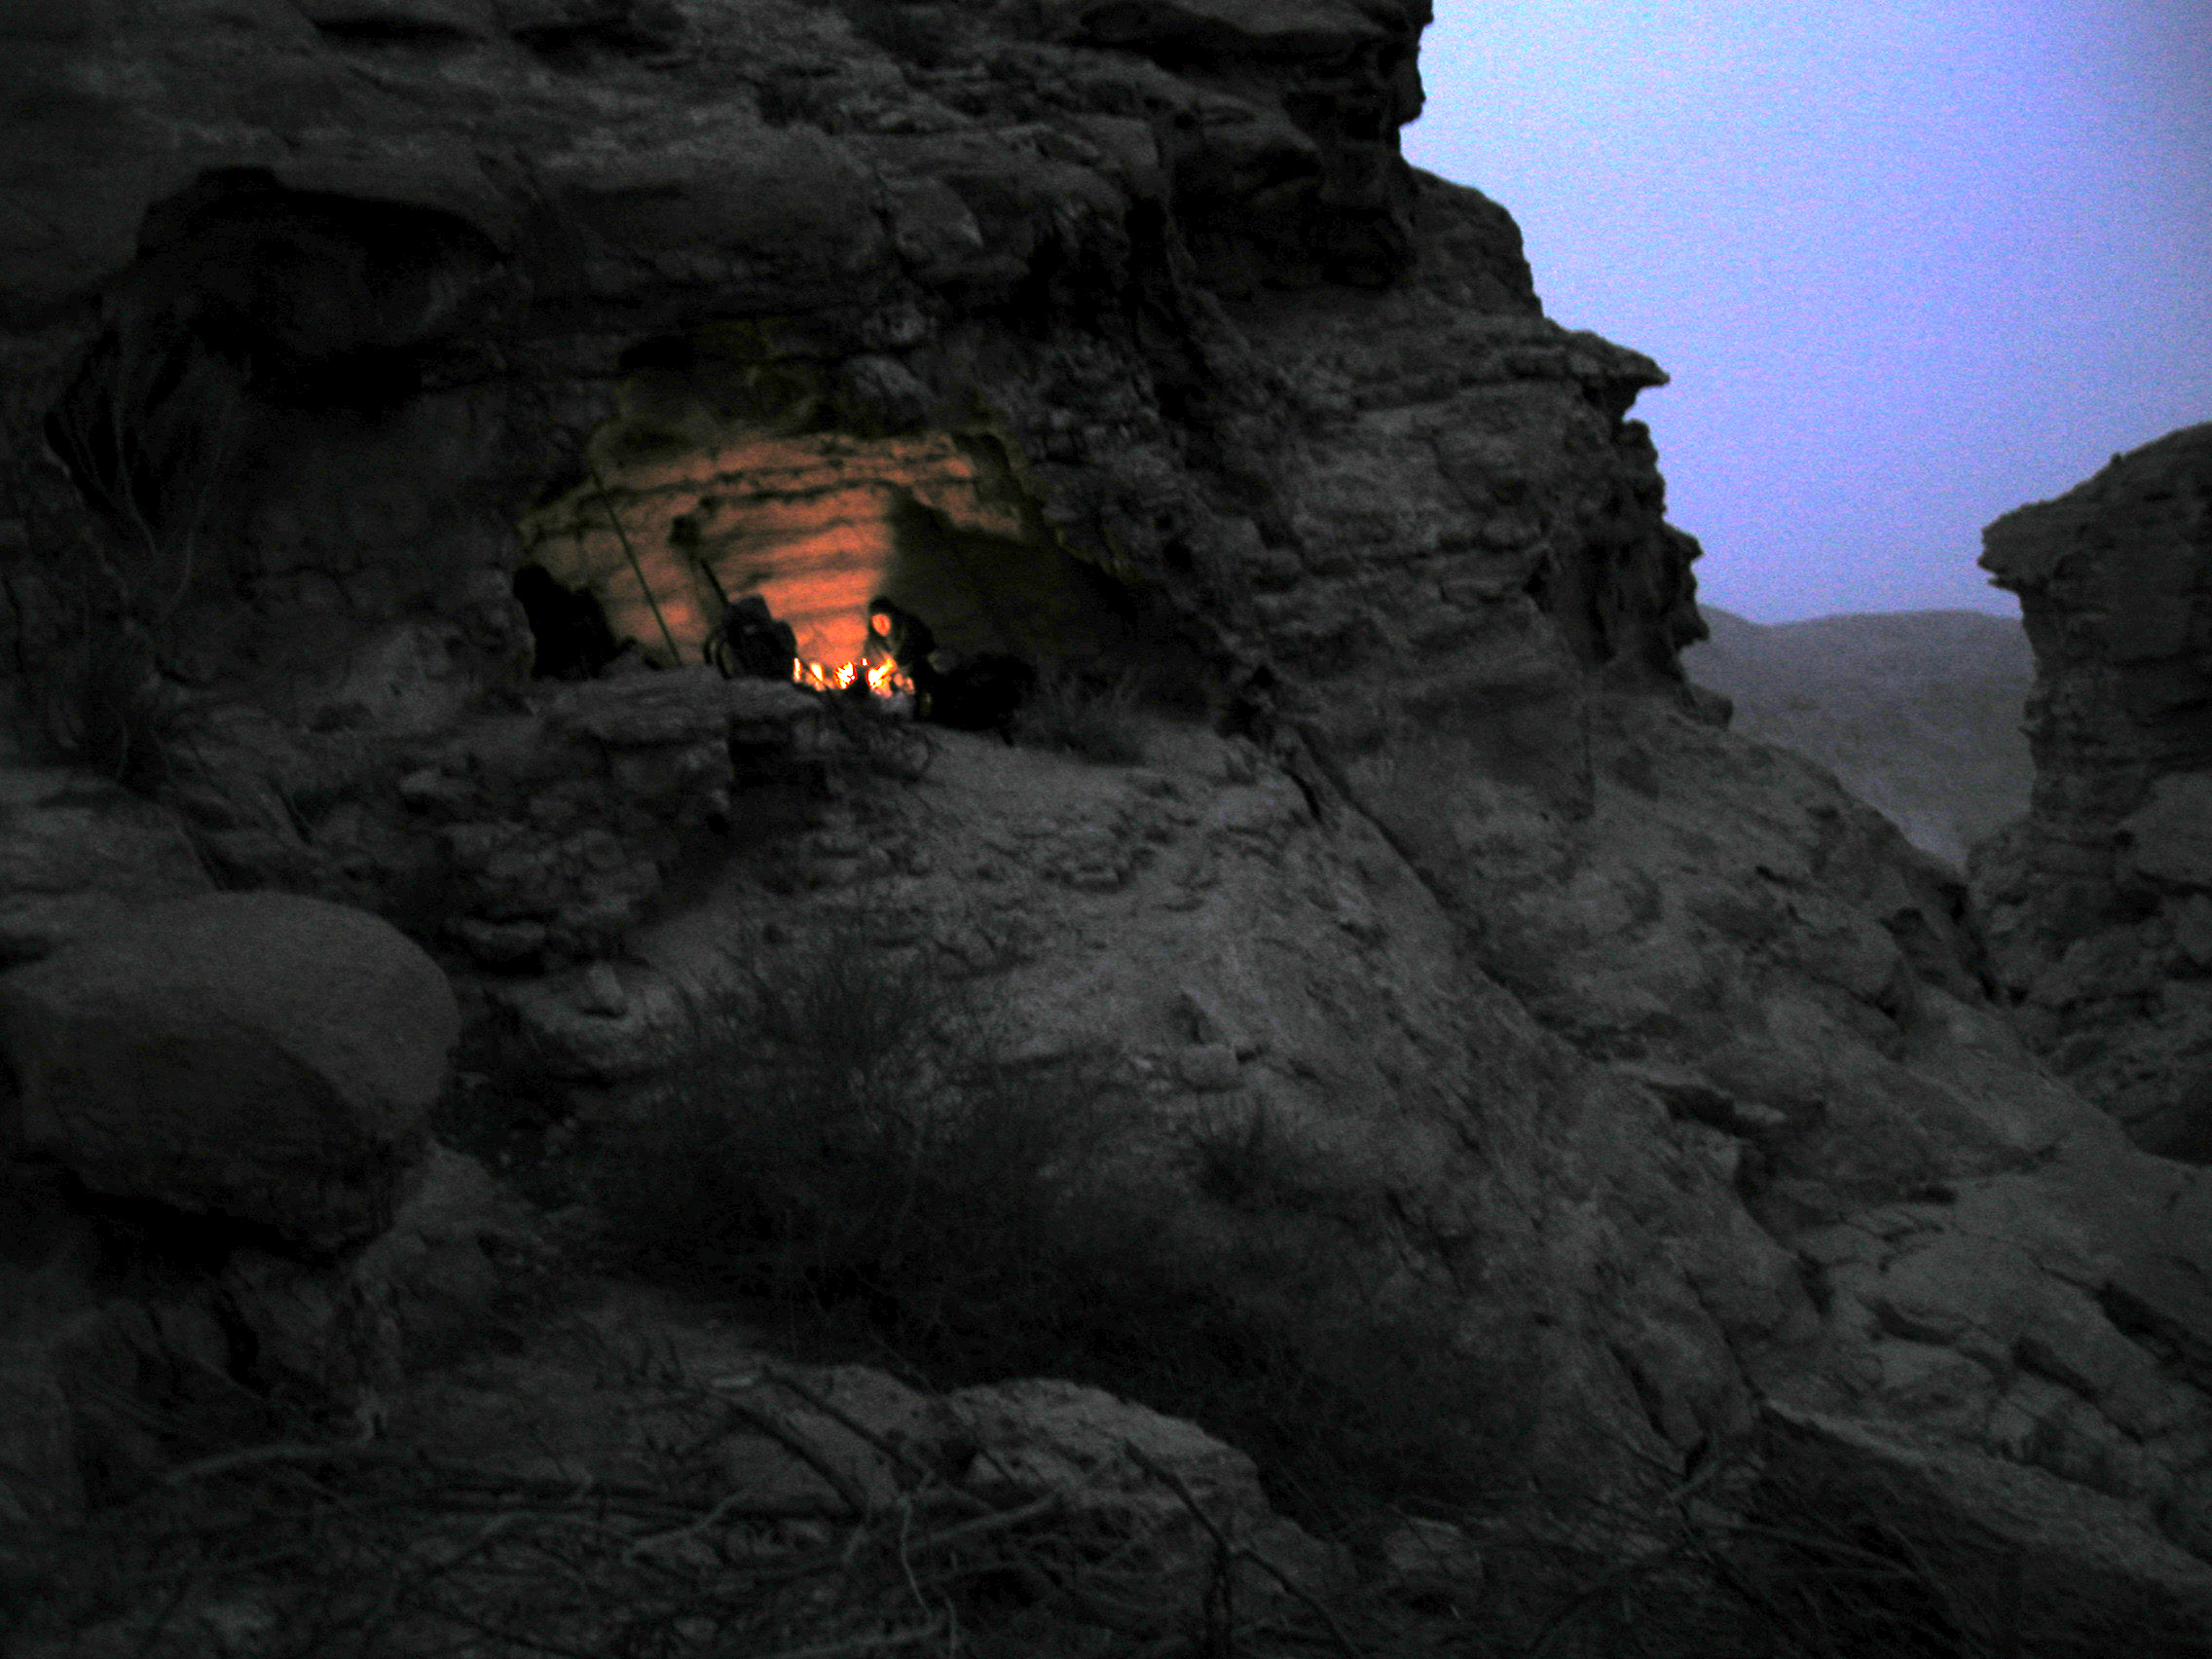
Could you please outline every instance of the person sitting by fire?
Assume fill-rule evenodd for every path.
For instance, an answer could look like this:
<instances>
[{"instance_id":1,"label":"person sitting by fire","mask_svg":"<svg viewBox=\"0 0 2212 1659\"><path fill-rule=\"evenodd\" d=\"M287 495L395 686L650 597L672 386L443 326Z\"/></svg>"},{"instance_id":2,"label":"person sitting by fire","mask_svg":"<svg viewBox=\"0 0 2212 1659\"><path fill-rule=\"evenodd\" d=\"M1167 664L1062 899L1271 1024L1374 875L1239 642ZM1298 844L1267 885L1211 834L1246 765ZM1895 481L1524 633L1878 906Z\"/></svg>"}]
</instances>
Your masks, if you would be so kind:
<instances>
[{"instance_id":1,"label":"person sitting by fire","mask_svg":"<svg viewBox=\"0 0 2212 1659\"><path fill-rule=\"evenodd\" d=\"M774 617L762 596L748 593L730 604L706 644L706 656L727 678L754 678L792 681L797 654L795 632L790 624Z\"/></svg>"},{"instance_id":2,"label":"person sitting by fire","mask_svg":"<svg viewBox=\"0 0 2212 1659\"><path fill-rule=\"evenodd\" d=\"M1007 652L981 652L966 656L940 645L926 621L880 595L869 603L871 649L886 649L914 689L916 718L956 729L997 732L1011 745L1017 711L1035 689L1039 676L1032 665Z\"/></svg>"}]
</instances>

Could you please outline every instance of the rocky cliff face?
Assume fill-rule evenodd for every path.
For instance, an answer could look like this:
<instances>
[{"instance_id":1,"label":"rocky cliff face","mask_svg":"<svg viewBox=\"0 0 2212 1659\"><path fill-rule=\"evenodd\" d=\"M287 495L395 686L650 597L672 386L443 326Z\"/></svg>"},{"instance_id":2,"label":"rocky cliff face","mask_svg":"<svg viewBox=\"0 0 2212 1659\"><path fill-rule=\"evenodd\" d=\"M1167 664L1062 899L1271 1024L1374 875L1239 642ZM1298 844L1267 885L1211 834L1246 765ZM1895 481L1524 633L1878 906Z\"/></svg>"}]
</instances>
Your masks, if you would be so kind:
<instances>
[{"instance_id":1,"label":"rocky cliff face","mask_svg":"<svg viewBox=\"0 0 2212 1659\"><path fill-rule=\"evenodd\" d=\"M1406 1298L1508 1425L1499 1472L1613 1491L1737 1442L1784 1405L1841 1456L1881 1462L1912 1434L2018 1474L2052 1514L2124 1512L2144 1551L2207 1550L2212 1411L2182 1360L2212 1329L2188 1288L2206 1244L2169 1218L2204 1195L2042 1073L1985 1001L1957 886L1815 767L1725 733L1675 656L1702 626L1636 393L1663 379L1650 360L1544 317L1505 212L1398 161L1421 12L1384 0L813 6L765 0L176 0L113 16L19 10L5 26L28 124L11 198L26 230L2 247L14 496L5 622L21 750L72 762L11 787L10 956L43 956L101 906L200 882L291 889L378 910L437 949L475 1021L504 1011L581 1086L621 1085L683 1047L688 1001L739 955L854 917L997 990L1038 1062L1102 1049L1152 1132L1226 1106L1276 1115L1338 1172L1282 1202L1344 1217L1344 1280ZM1151 767L1107 770L955 733L925 778L840 786L836 706L700 667L696 632L744 586L847 582L858 570L972 650L1013 650L1067 676L1137 676L1160 739ZM568 685L540 680L511 572L542 552L674 668ZM1208 1211L1226 1265L1282 1218ZM2063 1563L2063 1527L2018 1546ZM102 857L68 851L90 817Z\"/></svg>"},{"instance_id":2,"label":"rocky cliff face","mask_svg":"<svg viewBox=\"0 0 2212 1659\"><path fill-rule=\"evenodd\" d=\"M803 434L862 443L941 432L997 480L996 569L1073 559L1090 578L1059 651L1094 663L1099 637L1137 645L1171 693L1265 725L1285 697L1343 766L1396 732L1443 757L1475 741L1498 774L1561 802L1588 792L1580 714L1590 674L1665 685L1688 631L1687 541L1662 526L1654 454L1625 408L1660 373L1645 359L1542 319L1508 218L1474 193L1417 178L1394 158L1394 129L1418 110L1414 15L1388 7L942 8L597 8L571 18L487 7L294 9L150 7L118 27L36 22L12 72L59 88L30 130L18 192L39 232L8 256L18 425L44 424L76 482L105 506L121 576L163 614L100 656L157 659L171 704L222 683L306 740L179 711L209 754L249 743L291 798L348 796L366 761L343 734L433 726L529 649L520 612L504 597L522 511L594 478L627 502L655 489L638 470L698 455L695 526L727 497L711 464L718 441ZM204 807L241 879L269 869L387 906L397 882L359 834L305 836L265 797ZM45 640L114 597L15 583L25 634ZM887 500L958 533L923 477ZM984 575L984 608L1030 613L1021 584ZM601 530L614 579L638 553ZM27 524L56 479L23 478Z\"/></svg>"},{"instance_id":3,"label":"rocky cliff face","mask_svg":"<svg viewBox=\"0 0 2212 1659\"><path fill-rule=\"evenodd\" d=\"M1983 565L2019 596L2038 665L2030 726L2037 772L2032 814L1976 861L1973 887L1994 968L2028 1042L2147 1147L2200 1162L2212 1159L2212 425L2182 429L2121 458L2060 498L2016 509L1987 528Z\"/></svg>"}]
</instances>

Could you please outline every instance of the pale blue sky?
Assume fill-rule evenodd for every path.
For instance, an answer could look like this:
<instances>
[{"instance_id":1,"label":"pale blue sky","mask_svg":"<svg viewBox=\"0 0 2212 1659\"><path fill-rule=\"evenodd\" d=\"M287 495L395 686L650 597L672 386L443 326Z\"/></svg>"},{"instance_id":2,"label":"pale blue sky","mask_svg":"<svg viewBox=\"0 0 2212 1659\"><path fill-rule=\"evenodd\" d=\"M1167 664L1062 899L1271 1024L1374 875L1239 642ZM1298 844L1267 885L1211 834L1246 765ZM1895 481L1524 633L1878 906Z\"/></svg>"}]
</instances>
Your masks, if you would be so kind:
<instances>
[{"instance_id":1,"label":"pale blue sky","mask_svg":"<svg viewBox=\"0 0 2212 1659\"><path fill-rule=\"evenodd\" d=\"M1409 160L1490 194L1516 217L1548 315L1649 352L1675 379L1639 402L1659 445L1674 522L1702 538L1701 598L1763 622L1848 611L1961 607L2014 611L1975 567L1981 525L2014 505L2063 493L2121 451L2212 416L2212 0L1867 0L1837 7L1792 0L1441 0L1421 51L1428 111L1403 134Z\"/></svg>"}]
</instances>

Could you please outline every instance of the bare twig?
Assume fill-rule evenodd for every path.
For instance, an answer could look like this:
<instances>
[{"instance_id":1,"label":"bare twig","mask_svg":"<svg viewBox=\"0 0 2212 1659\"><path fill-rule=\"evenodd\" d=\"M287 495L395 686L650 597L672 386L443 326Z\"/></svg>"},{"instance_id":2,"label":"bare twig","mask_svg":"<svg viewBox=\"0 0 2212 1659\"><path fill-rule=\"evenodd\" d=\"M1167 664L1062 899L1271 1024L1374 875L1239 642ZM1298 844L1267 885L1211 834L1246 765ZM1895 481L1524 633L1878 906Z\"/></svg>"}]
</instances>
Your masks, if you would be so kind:
<instances>
[{"instance_id":1,"label":"bare twig","mask_svg":"<svg viewBox=\"0 0 2212 1659\"><path fill-rule=\"evenodd\" d=\"M1677 1542L1661 1551L1619 1565L1586 1587L1549 1621L1526 1653L1525 1659L1540 1659L1572 1623L1601 1599L1683 1554L1686 1544Z\"/></svg>"},{"instance_id":2,"label":"bare twig","mask_svg":"<svg viewBox=\"0 0 2212 1659\"><path fill-rule=\"evenodd\" d=\"M440 1616L489 1638L553 1656L557 1659L604 1659L603 1651L596 1646L586 1648L556 1642L537 1633L526 1633L490 1623L461 1607L440 1607Z\"/></svg>"},{"instance_id":3,"label":"bare twig","mask_svg":"<svg viewBox=\"0 0 2212 1659\"><path fill-rule=\"evenodd\" d=\"M674 1511L694 1518L698 1506L656 1487L627 1483L603 1483L592 1477L570 1481L439 1461L373 1447L337 1445L277 1445L220 1455L173 1469L165 1476L166 1486L181 1487L251 1469L295 1464L338 1463L410 1471L440 1483L440 1506L453 1507L461 1492L481 1492L500 1496L510 1508L523 1499L572 1505L594 1497L630 1513ZM740 1495L714 1506L722 1513L759 1520L846 1519L855 1511L852 1493L841 1492L835 1504L813 1498L771 1498Z\"/></svg>"},{"instance_id":4,"label":"bare twig","mask_svg":"<svg viewBox=\"0 0 2212 1659\"><path fill-rule=\"evenodd\" d=\"M777 1442L818 1473L847 1504L855 1517L866 1517L876 1508L866 1493L843 1471L838 1469L815 1445L779 1419L725 1396L720 1401L723 1411Z\"/></svg>"},{"instance_id":5,"label":"bare twig","mask_svg":"<svg viewBox=\"0 0 2212 1659\"><path fill-rule=\"evenodd\" d=\"M740 1492L731 1493L694 1521L630 1541L623 1552L625 1561L635 1561L650 1550L668 1548L699 1534L721 1522L748 1513L746 1506L747 1493Z\"/></svg>"},{"instance_id":6,"label":"bare twig","mask_svg":"<svg viewBox=\"0 0 2212 1659\"><path fill-rule=\"evenodd\" d=\"M137 1646L133 1659L145 1659L154 1649L162 1635L201 1580L198 1574L181 1577L174 1590L166 1600L161 1611L146 1631Z\"/></svg>"},{"instance_id":7,"label":"bare twig","mask_svg":"<svg viewBox=\"0 0 2212 1659\"><path fill-rule=\"evenodd\" d=\"M1350 1659L1362 1659L1359 1650L1335 1617L1322 1603L1258 1551L1243 1545L1232 1546L1179 1474L1148 1456L1132 1442L1124 1441L1124 1450L1139 1467L1170 1488L1217 1542L1217 1546L1236 1559L1250 1561L1273 1577L1278 1584L1323 1622L1339 1647Z\"/></svg>"},{"instance_id":8,"label":"bare twig","mask_svg":"<svg viewBox=\"0 0 2212 1659\"><path fill-rule=\"evenodd\" d=\"M954 1526L912 1541L910 1548L917 1553L958 1548L1003 1532L1013 1530L1059 1513L1065 1500L1056 1493L1048 1494L1018 1508L1003 1511Z\"/></svg>"},{"instance_id":9,"label":"bare twig","mask_svg":"<svg viewBox=\"0 0 2212 1659\"><path fill-rule=\"evenodd\" d=\"M253 1468L283 1464L307 1464L347 1462L389 1465L424 1466L418 1460L384 1449L347 1444L273 1444L216 1455L171 1469L163 1477L166 1486L180 1487Z\"/></svg>"},{"instance_id":10,"label":"bare twig","mask_svg":"<svg viewBox=\"0 0 2212 1659\"><path fill-rule=\"evenodd\" d=\"M863 1422L820 1392L778 1367L764 1365L759 1373L763 1380L797 1396L808 1405L834 1420L913 1476L918 1484L930 1481L935 1472L913 1456L911 1452Z\"/></svg>"},{"instance_id":11,"label":"bare twig","mask_svg":"<svg viewBox=\"0 0 2212 1659\"><path fill-rule=\"evenodd\" d=\"M1179 1474L1150 1456L1132 1441L1123 1441L1123 1452L1149 1475L1167 1485L1214 1542L1214 1558L1205 1601L1209 1616L1218 1597L1221 1609L1220 1641L1214 1641L1209 1627L1209 1644L1225 1659L1233 1659L1235 1644L1233 1561L1240 1552L1221 1530Z\"/></svg>"}]
</instances>

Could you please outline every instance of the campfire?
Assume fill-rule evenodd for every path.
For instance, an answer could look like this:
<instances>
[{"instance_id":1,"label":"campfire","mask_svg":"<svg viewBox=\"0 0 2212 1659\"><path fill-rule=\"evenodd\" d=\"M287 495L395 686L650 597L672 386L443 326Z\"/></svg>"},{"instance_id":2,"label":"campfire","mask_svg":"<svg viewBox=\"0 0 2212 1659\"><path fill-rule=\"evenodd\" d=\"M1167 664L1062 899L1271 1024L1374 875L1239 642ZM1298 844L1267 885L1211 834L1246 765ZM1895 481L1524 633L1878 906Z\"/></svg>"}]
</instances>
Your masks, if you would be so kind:
<instances>
[{"instance_id":1,"label":"campfire","mask_svg":"<svg viewBox=\"0 0 2212 1659\"><path fill-rule=\"evenodd\" d=\"M849 691L863 685L869 694L886 698L910 697L914 690L913 678L901 668L889 647L889 617L879 612L872 616L866 656L831 666L816 661L793 659L793 680L800 685L820 691Z\"/></svg>"},{"instance_id":2,"label":"campfire","mask_svg":"<svg viewBox=\"0 0 2212 1659\"><path fill-rule=\"evenodd\" d=\"M890 661L867 663L849 661L833 668L818 662L794 661L793 676L794 682L812 689L827 691L845 691L853 689L864 682L869 694L890 697L912 693L911 681Z\"/></svg>"}]
</instances>

